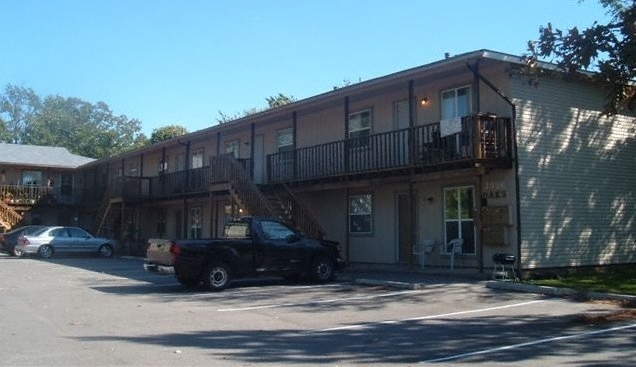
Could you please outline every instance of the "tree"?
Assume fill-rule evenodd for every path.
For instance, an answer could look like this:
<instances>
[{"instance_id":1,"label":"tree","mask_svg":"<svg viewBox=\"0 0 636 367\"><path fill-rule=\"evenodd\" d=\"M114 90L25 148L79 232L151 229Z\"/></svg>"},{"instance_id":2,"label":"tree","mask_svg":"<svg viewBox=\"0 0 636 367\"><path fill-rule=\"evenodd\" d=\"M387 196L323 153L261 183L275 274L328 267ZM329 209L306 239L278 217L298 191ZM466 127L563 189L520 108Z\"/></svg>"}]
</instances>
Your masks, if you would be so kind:
<instances>
[{"instance_id":1,"label":"tree","mask_svg":"<svg viewBox=\"0 0 636 367\"><path fill-rule=\"evenodd\" d=\"M158 128L154 129L151 135L150 139L150 143L154 144L158 142L171 139L189 133L185 127L178 125L168 125Z\"/></svg>"},{"instance_id":2,"label":"tree","mask_svg":"<svg viewBox=\"0 0 636 367\"><path fill-rule=\"evenodd\" d=\"M230 115L223 113L222 111L218 111L220 116L216 119L219 124L225 123L244 117L271 109L279 107L295 102L296 98L292 96L287 96L279 92L278 95L267 97L265 98L268 104L267 108L259 108L255 107L247 110L243 110L243 112Z\"/></svg>"},{"instance_id":3,"label":"tree","mask_svg":"<svg viewBox=\"0 0 636 367\"><path fill-rule=\"evenodd\" d=\"M611 16L611 21L607 24L596 23L580 32L577 26L565 32L557 28L553 28L551 24L540 28L540 40L527 42L529 54L524 57L534 83L544 71L538 67L538 60L546 58L552 58L551 62L555 62L560 70L565 72L565 76L573 76L581 70L593 71L591 78L601 84L607 92L607 99L604 113L610 115L625 112L636 112L636 0L598 0Z\"/></svg>"},{"instance_id":4,"label":"tree","mask_svg":"<svg viewBox=\"0 0 636 367\"><path fill-rule=\"evenodd\" d=\"M5 141L20 144L43 145L63 147L76 154L99 159L109 157L146 144L148 139L140 133L141 125L139 120L128 118L124 115L116 116L104 102L93 104L77 98L65 98L57 95L41 98L31 89L7 85L3 94L0 95L0 121L2 125L0 138Z\"/></svg>"},{"instance_id":5,"label":"tree","mask_svg":"<svg viewBox=\"0 0 636 367\"><path fill-rule=\"evenodd\" d=\"M19 87L12 84L7 84L3 92L0 96L0 141L12 143L21 143L30 120L32 119L34 115L41 107L41 101L39 96L30 88Z\"/></svg>"}]
</instances>

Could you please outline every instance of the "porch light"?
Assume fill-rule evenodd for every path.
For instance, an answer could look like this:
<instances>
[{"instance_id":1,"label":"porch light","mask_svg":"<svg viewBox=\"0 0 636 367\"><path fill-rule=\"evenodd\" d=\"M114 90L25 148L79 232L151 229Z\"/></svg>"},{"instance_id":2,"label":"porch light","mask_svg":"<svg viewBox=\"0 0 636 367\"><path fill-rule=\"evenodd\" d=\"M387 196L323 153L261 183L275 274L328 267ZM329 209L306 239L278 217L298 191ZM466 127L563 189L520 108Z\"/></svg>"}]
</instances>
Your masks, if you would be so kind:
<instances>
[{"instance_id":1,"label":"porch light","mask_svg":"<svg viewBox=\"0 0 636 367\"><path fill-rule=\"evenodd\" d=\"M426 97L425 97L420 100L420 106L424 108L428 106L430 102L428 98Z\"/></svg>"}]
</instances>

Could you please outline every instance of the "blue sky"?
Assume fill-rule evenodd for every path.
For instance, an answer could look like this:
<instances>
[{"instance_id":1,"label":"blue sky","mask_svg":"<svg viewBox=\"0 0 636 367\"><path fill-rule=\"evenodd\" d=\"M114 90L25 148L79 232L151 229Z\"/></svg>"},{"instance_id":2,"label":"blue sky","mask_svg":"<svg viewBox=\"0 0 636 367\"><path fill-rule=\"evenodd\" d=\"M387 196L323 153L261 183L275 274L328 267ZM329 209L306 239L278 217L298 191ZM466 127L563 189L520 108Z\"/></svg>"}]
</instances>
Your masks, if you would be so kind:
<instances>
[{"instance_id":1,"label":"blue sky","mask_svg":"<svg viewBox=\"0 0 636 367\"><path fill-rule=\"evenodd\" d=\"M42 97L53 94L108 104L114 114L140 119L143 133L149 136L154 128L177 123L192 132L215 124L220 112L231 115L253 107L266 107L266 97L281 93L301 99L328 91L347 80L355 83L443 59L445 51L453 55L485 48L518 55L524 52L527 41L538 37L538 28L550 22L562 29L574 26L587 27L595 21L606 21L605 11L596 0L484 0L480 1L460 0L251 0L0 0L0 87L9 83L35 90Z\"/></svg>"}]
</instances>

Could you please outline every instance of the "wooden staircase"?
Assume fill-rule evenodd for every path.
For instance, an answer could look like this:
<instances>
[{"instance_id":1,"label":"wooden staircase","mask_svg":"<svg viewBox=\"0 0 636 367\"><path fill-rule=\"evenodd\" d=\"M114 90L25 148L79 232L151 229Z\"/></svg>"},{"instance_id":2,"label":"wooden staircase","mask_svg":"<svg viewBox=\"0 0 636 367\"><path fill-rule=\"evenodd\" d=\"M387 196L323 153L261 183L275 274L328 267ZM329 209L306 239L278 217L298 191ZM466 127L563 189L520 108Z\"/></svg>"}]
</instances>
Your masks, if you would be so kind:
<instances>
[{"instance_id":1,"label":"wooden staircase","mask_svg":"<svg viewBox=\"0 0 636 367\"><path fill-rule=\"evenodd\" d=\"M10 206L0 200L0 227L4 228L4 231L9 231L23 219L22 215L21 215Z\"/></svg>"},{"instance_id":2,"label":"wooden staircase","mask_svg":"<svg viewBox=\"0 0 636 367\"><path fill-rule=\"evenodd\" d=\"M306 205L299 200L285 184L279 184L262 192L256 185L243 167L233 156L228 154L212 158L211 164L214 168L209 190L227 190L236 204L248 215L279 219L310 237L315 238L322 238L325 233L308 209Z\"/></svg>"},{"instance_id":3,"label":"wooden staircase","mask_svg":"<svg viewBox=\"0 0 636 367\"><path fill-rule=\"evenodd\" d=\"M274 210L277 217L289 225L295 228L310 237L320 239L324 237L325 232L318 222L313 214L308 210L308 206L296 195L291 190L286 184L279 184L263 190L264 195L267 199L269 204Z\"/></svg>"}]
</instances>

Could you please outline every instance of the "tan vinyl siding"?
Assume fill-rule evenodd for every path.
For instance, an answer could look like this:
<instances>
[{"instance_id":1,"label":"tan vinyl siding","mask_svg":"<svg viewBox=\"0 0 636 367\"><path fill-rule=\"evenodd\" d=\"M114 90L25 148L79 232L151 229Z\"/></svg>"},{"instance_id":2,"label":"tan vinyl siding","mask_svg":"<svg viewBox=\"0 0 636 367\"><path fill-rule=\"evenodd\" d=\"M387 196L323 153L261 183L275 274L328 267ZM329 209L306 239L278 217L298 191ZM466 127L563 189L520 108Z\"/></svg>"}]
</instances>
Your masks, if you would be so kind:
<instances>
[{"instance_id":1,"label":"tan vinyl siding","mask_svg":"<svg viewBox=\"0 0 636 367\"><path fill-rule=\"evenodd\" d=\"M528 86L523 77L513 81L513 92L518 109L517 128L521 209L521 264L523 268L558 267L636 262L636 197L634 193L636 178L636 144L634 140L635 119L624 116L604 119L598 111L602 108L603 94L586 84L544 79L537 88Z\"/></svg>"}]
</instances>

